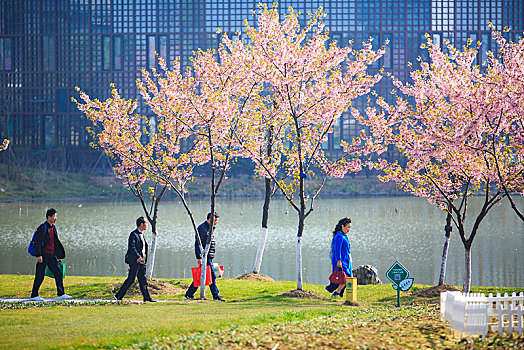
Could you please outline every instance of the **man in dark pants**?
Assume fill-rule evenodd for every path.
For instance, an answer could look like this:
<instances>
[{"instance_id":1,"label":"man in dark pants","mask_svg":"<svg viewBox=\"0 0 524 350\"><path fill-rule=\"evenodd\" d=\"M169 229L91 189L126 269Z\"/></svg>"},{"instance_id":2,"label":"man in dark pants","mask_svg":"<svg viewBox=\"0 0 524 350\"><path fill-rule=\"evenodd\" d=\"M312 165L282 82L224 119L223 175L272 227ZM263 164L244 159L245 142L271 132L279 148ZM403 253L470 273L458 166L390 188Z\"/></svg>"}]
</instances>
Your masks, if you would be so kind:
<instances>
[{"instance_id":1,"label":"man in dark pants","mask_svg":"<svg viewBox=\"0 0 524 350\"><path fill-rule=\"evenodd\" d=\"M148 291L148 287L146 277L146 261L148 250L148 245L144 238L143 233L147 228L147 223L143 217L139 217L136 221L137 229L131 232L128 241L128 249L125 257L125 261L129 266L129 271L128 276L119 290L114 296L114 298L121 301L128 289L135 280L135 278L138 278L140 288L144 302L157 302L152 299Z\"/></svg>"},{"instance_id":2,"label":"man in dark pants","mask_svg":"<svg viewBox=\"0 0 524 350\"><path fill-rule=\"evenodd\" d=\"M30 299L34 301L44 301L39 295L39 289L44 279L46 265L54 273L57 290L57 299L60 300L72 298L64 293L62 267L59 264L59 259L65 258L65 251L59 239L55 225L57 218L57 211L52 208L46 211L46 221L40 225L37 229L34 241L35 252L37 259L35 278Z\"/></svg>"},{"instance_id":3,"label":"man in dark pants","mask_svg":"<svg viewBox=\"0 0 524 350\"><path fill-rule=\"evenodd\" d=\"M195 255L197 260L198 266L202 266L202 258L201 245L205 246L207 242L210 228L211 217L211 213L208 213L207 218L205 222L198 226L197 230L200 238L200 243L195 234ZM213 236L210 243L209 251L207 257L207 266L210 266L212 282L213 283L209 286L214 300L219 301L226 301L220 297L218 289L216 285L216 277L215 273L213 269L213 260L215 253L215 241ZM193 299L194 293L199 289L192 284L186 292L184 299ZM214 216L213 229L215 228L218 221L219 215L215 213Z\"/></svg>"}]
</instances>

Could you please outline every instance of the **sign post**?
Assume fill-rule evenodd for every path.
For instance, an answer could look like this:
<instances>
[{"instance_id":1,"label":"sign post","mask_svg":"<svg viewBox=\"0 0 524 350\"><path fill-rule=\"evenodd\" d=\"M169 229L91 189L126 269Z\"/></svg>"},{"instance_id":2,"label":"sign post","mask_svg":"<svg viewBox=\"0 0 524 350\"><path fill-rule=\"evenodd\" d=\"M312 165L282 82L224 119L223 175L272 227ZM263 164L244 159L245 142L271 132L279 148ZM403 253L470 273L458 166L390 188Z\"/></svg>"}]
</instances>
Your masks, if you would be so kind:
<instances>
[{"instance_id":1,"label":"sign post","mask_svg":"<svg viewBox=\"0 0 524 350\"><path fill-rule=\"evenodd\" d=\"M406 291L410 289L413 284L413 278L409 278L409 272L400 262L396 261L390 268L386 273L386 277L393 283L392 287L397 291L397 307L400 307L400 291Z\"/></svg>"}]
</instances>

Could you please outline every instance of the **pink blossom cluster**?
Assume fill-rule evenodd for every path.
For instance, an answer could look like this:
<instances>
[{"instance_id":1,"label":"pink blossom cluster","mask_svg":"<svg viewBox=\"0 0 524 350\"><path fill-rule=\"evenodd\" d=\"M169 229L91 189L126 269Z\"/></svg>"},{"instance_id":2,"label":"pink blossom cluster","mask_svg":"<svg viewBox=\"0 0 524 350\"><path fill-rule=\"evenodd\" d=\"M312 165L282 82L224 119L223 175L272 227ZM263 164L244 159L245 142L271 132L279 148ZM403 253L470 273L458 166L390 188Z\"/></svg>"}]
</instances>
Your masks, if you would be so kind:
<instances>
[{"instance_id":1,"label":"pink blossom cluster","mask_svg":"<svg viewBox=\"0 0 524 350\"><path fill-rule=\"evenodd\" d=\"M507 43L500 33L494 32L494 36L501 48L498 55L490 54L487 62L488 68L483 72L475 62L478 50L470 46L459 50L448 44L447 54L428 37L425 47L429 52L430 62L420 62L421 69L411 72L412 83L404 83L393 77L395 86L402 93L392 105L382 97L377 98L378 107L368 108L364 116L354 109L353 114L361 123L369 128L369 133L363 133L359 142L351 147L346 144L346 151L368 155L373 153L379 155L389 147L395 147L405 156L406 164L377 160L375 167L384 171L383 181L394 181L404 190L427 199L431 202L450 201L461 195L467 184L467 196L479 190L485 191L485 183L498 186L500 195L504 195L503 186L511 193L524 193L523 117L524 105L524 43L522 39L517 43Z\"/></svg>"},{"instance_id":2,"label":"pink blossom cluster","mask_svg":"<svg viewBox=\"0 0 524 350\"><path fill-rule=\"evenodd\" d=\"M8 139L4 139L2 144L0 146L0 151L3 151L7 149L9 145L10 141Z\"/></svg>"}]
</instances>

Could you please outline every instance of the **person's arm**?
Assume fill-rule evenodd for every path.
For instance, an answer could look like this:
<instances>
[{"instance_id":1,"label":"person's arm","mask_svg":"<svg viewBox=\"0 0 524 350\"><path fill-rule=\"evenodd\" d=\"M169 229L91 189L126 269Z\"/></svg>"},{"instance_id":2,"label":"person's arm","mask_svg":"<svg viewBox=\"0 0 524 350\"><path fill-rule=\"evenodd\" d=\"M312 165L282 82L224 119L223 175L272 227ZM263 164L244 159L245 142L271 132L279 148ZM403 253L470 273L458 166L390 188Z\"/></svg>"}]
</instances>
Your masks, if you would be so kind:
<instances>
[{"instance_id":1,"label":"person's arm","mask_svg":"<svg viewBox=\"0 0 524 350\"><path fill-rule=\"evenodd\" d=\"M37 229L34 242L35 254L39 263L42 263L43 261L42 253L43 247L42 248L45 233L47 228L45 223L42 223Z\"/></svg>"},{"instance_id":2,"label":"person's arm","mask_svg":"<svg viewBox=\"0 0 524 350\"><path fill-rule=\"evenodd\" d=\"M135 234L133 233L131 233L129 237L128 244L128 249L131 254L133 254L133 260L138 262L141 258L141 254L137 249L137 238Z\"/></svg>"},{"instance_id":3,"label":"person's arm","mask_svg":"<svg viewBox=\"0 0 524 350\"><path fill-rule=\"evenodd\" d=\"M198 236L195 235L195 255L199 266L201 266L202 254L203 249L205 249L205 246L207 242L207 235L208 233L204 226L205 225L201 225L197 228ZM198 238L199 237L200 238L200 242L199 243Z\"/></svg>"},{"instance_id":4,"label":"person's arm","mask_svg":"<svg viewBox=\"0 0 524 350\"><path fill-rule=\"evenodd\" d=\"M197 260L197 261L201 262L202 252L201 254L201 249L202 249L200 244L199 241L198 237L200 237L200 235L195 234L195 245L194 243L195 251L195 256Z\"/></svg>"},{"instance_id":5,"label":"person's arm","mask_svg":"<svg viewBox=\"0 0 524 350\"><path fill-rule=\"evenodd\" d=\"M342 241L341 236L337 234L334 239L333 246L333 248L334 260L337 261L337 267L342 267L342 259L341 255Z\"/></svg>"}]
</instances>

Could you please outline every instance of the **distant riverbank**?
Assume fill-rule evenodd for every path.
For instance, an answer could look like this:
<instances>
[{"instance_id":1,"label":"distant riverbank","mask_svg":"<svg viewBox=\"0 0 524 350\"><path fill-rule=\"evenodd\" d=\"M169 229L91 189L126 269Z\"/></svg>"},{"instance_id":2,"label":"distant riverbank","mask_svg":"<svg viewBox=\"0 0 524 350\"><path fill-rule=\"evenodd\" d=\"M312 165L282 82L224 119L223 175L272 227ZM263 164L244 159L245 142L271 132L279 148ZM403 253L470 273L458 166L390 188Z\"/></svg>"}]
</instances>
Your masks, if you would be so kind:
<instances>
[{"instance_id":1,"label":"distant riverbank","mask_svg":"<svg viewBox=\"0 0 524 350\"><path fill-rule=\"evenodd\" d=\"M53 171L38 169L30 169L24 173L8 176L4 165L0 165L0 202L36 202L49 200L66 202L87 201L125 201L134 200L134 195L114 176L104 176L92 174ZM320 193L322 198L347 197L399 196L407 194L395 188L394 184L381 182L373 176L368 178L364 177L348 177L341 179L328 179ZM242 175L231 177L225 180L218 194L218 198L264 198L264 180L252 176ZM204 177L197 177L188 186L187 198L205 198L209 196L210 180ZM165 196L164 200L177 200L177 194L169 190ZM307 181L305 186L316 186L313 182ZM282 194L278 192L274 195L279 198Z\"/></svg>"}]
</instances>

